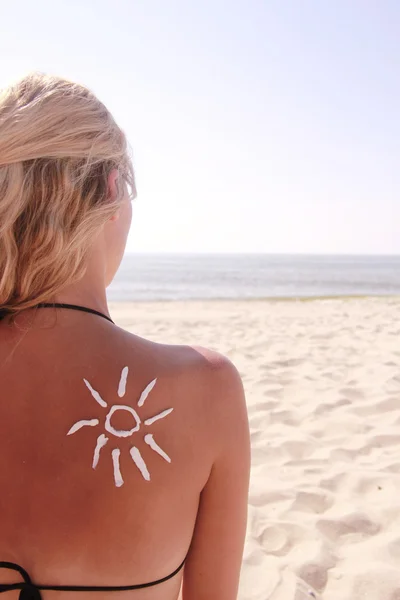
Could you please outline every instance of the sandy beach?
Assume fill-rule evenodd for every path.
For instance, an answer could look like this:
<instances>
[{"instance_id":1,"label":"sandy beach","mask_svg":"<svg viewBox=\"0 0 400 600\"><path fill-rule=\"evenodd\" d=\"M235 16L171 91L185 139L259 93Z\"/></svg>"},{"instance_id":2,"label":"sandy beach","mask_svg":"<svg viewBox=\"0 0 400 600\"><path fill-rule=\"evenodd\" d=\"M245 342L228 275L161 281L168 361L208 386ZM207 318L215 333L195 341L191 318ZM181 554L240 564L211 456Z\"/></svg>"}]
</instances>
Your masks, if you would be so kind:
<instances>
[{"instance_id":1,"label":"sandy beach","mask_svg":"<svg viewBox=\"0 0 400 600\"><path fill-rule=\"evenodd\" d=\"M400 298L352 298L334 300L163 302L111 305L112 315L118 324L133 332L160 342L204 345L224 353L236 364L243 378L247 396L252 442L252 465L248 529L239 600L308 600L313 597L328 600L400 600Z\"/></svg>"}]
</instances>

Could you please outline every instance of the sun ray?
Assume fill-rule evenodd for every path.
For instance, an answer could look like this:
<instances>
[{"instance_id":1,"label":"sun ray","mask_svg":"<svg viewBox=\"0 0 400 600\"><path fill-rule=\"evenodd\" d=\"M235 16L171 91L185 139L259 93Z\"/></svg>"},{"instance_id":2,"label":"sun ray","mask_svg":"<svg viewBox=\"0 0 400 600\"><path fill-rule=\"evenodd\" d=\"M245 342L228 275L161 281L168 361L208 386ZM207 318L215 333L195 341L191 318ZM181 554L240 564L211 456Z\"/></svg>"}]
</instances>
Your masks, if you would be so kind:
<instances>
[{"instance_id":1,"label":"sun ray","mask_svg":"<svg viewBox=\"0 0 400 600\"><path fill-rule=\"evenodd\" d=\"M89 390L92 396L98 403L98 404L104 408L107 407L107 403L102 399L100 395L91 385L86 379L82 379Z\"/></svg>"},{"instance_id":2,"label":"sun ray","mask_svg":"<svg viewBox=\"0 0 400 600\"><path fill-rule=\"evenodd\" d=\"M103 434L101 434L97 439L97 443L94 451L92 467L95 470L97 466L99 461L100 453L101 448L105 446L108 442L108 438Z\"/></svg>"},{"instance_id":3,"label":"sun ray","mask_svg":"<svg viewBox=\"0 0 400 600\"><path fill-rule=\"evenodd\" d=\"M91 419L89 420L81 420L75 423L70 429L67 434L68 435L72 435L83 427L86 426L95 426L99 424L99 420L97 419Z\"/></svg>"},{"instance_id":4,"label":"sun ray","mask_svg":"<svg viewBox=\"0 0 400 600\"><path fill-rule=\"evenodd\" d=\"M120 452L121 452L119 448L117 448L112 450L112 456L114 471L114 478L116 487L121 487L124 483L121 473L120 468Z\"/></svg>"},{"instance_id":5,"label":"sun ray","mask_svg":"<svg viewBox=\"0 0 400 600\"><path fill-rule=\"evenodd\" d=\"M129 366L126 366L122 369L121 376L118 388L118 396L121 398L125 395L126 389L127 378L129 370Z\"/></svg>"},{"instance_id":6,"label":"sun ray","mask_svg":"<svg viewBox=\"0 0 400 600\"><path fill-rule=\"evenodd\" d=\"M139 399L138 404L139 407L143 406L143 405L149 394L156 384L157 378L156 378L150 382L142 393Z\"/></svg>"},{"instance_id":7,"label":"sun ray","mask_svg":"<svg viewBox=\"0 0 400 600\"><path fill-rule=\"evenodd\" d=\"M169 415L174 409L172 408L168 409L167 409L156 415L155 416L145 420L144 423L146 426L150 426L151 425L155 422L160 419L162 419Z\"/></svg>"},{"instance_id":8,"label":"sun ray","mask_svg":"<svg viewBox=\"0 0 400 600\"><path fill-rule=\"evenodd\" d=\"M171 463L171 459L158 445L155 441L153 435L151 434L147 434L144 439L146 444L154 451L160 455L163 459L170 463Z\"/></svg>"},{"instance_id":9,"label":"sun ray","mask_svg":"<svg viewBox=\"0 0 400 600\"><path fill-rule=\"evenodd\" d=\"M130 454L135 464L141 473L143 477L146 481L150 481L150 474L147 468L147 466L138 448L134 447L133 446L130 450Z\"/></svg>"}]
</instances>

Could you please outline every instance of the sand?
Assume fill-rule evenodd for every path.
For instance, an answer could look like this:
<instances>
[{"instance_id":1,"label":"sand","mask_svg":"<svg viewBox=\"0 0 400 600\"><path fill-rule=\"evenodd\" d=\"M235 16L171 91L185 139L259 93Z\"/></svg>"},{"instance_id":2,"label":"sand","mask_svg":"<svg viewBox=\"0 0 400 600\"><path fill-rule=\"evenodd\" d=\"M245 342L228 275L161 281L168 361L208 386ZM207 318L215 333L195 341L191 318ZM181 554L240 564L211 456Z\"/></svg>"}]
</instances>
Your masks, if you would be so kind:
<instances>
[{"instance_id":1,"label":"sand","mask_svg":"<svg viewBox=\"0 0 400 600\"><path fill-rule=\"evenodd\" d=\"M227 355L237 366L243 378L247 396L252 442L252 466L248 529L239 596L239 600L308 600L313 597L328 600L400 600L400 299L366 298L304 301L224 301L123 304L112 304L112 314L119 324L140 335L166 343L192 343L213 348Z\"/></svg>"}]
</instances>

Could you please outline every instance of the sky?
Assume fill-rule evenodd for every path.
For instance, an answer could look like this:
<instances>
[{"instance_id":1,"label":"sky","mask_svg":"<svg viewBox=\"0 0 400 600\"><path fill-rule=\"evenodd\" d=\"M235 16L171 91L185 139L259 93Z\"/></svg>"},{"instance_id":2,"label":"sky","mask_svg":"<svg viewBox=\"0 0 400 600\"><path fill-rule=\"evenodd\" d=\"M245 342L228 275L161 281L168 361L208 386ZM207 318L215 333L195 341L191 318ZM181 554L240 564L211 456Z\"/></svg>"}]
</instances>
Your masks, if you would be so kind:
<instances>
[{"instance_id":1,"label":"sky","mask_svg":"<svg viewBox=\"0 0 400 600\"><path fill-rule=\"evenodd\" d=\"M210 252L400 254L400 2L394 0L172 0L22 0L13 3L2 1L0 5L0 88L33 69L58 75L86 84L106 104L126 134L132 148L138 190L127 251L140 252Z\"/></svg>"}]
</instances>

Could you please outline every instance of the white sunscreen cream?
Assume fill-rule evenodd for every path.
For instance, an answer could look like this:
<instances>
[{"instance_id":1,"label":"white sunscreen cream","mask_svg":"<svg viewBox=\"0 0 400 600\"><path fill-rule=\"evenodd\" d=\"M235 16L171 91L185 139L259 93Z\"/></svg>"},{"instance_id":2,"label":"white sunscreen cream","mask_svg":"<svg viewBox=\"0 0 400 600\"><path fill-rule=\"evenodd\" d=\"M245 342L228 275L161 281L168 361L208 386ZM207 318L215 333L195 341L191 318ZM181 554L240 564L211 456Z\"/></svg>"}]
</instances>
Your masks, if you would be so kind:
<instances>
[{"instance_id":1,"label":"white sunscreen cream","mask_svg":"<svg viewBox=\"0 0 400 600\"><path fill-rule=\"evenodd\" d=\"M129 370L128 366L127 366L122 369L118 390L118 396L121 398L125 395L126 389L127 378Z\"/></svg>"},{"instance_id":2,"label":"white sunscreen cream","mask_svg":"<svg viewBox=\"0 0 400 600\"><path fill-rule=\"evenodd\" d=\"M108 413L105 417L104 426L105 431L118 438L124 438L129 437L138 432L142 425L142 421L137 411L130 406L114 404L110 406ZM111 418L117 411L126 411L134 418L134 426L128 430L119 430L111 425ZM132 446L129 452L133 461L143 477L147 481L151 480L150 474L144 459L140 451L136 446ZM114 448L111 452L114 475L114 479L116 487L121 487L124 483L120 468L120 462L121 448ZM102 448L107 445L109 438L102 432L97 438L93 455L92 468L95 469L98 465ZM156 453L169 463L171 463L171 459L161 447L156 443L152 434L147 434L144 438L145 443ZM93 418L91 419L84 419L77 422L69 429L67 435L72 435L84 427L88 426L93 427L99 425L99 419ZM127 381L129 370L128 365L122 369L117 392L121 399L126 393ZM154 378L146 387L141 394L137 403L137 407L142 407L157 382L157 378ZM94 400L103 408L107 408L107 402L104 401L101 396L92 386L87 379L83 379L84 382ZM165 418L173 412L174 408L168 408L144 421L144 425L148 427L157 421Z\"/></svg>"},{"instance_id":3,"label":"white sunscreen cream","mask_svg":"<svg viewBox=\"0 0 400 600\"><path fill-rule=\"evenodd\" d=\"M95 426L99 424L99 420L97 419L91 419L89 420L81 420L75 423L70 429L67 434L68 435L72 435L83 427L88 426Z\"/></svg>"},{"instance_id":4,"label":"white sunscreen cream","mask_svg":"<svg viewBox=\"0 0 400 600\"><path fill-rule=\"evenodd\" d=\"M105 424L105 430L117 437L128 437L140 430L141 420L139 416L133 408L128 406L122 405L113 405L110 410L106 417ZM132 429L128 430L116 430L111 424L111 418L113 414L117 411L121 411L123 410L129 412L135 420L135 425Z\"/></svg>"},{"instance_id":5,"label":"white sunscreen cream","mask_svg":"<svg viewBox=\"0 0 400 600\"><path fill-rule=\"evenodd\" d=\"M155 441L152 434L147 434L144 439L145 439L146 444L148 444L152 450L156 452L158 454L165 460L170 463L171 463L171 459L170 458L158 445Z\"/></svg>"},{"instance_id":6,"label":"white sunscreen cream","mask_svg":"<svg viewBox=\"0 0 400 600\"><path fill-rule=\"evenodd\" d=\"M135 464L141 473L143 477L146 481L150 481L150 474L138 448L134 447L133 446L130 450L130 454Z\"/></svg>"},{"instance_id":7,"label":"white sunscreen cream","mask_svg":"<svg viewBox=\"0 0 400 600\"><path fill-rule=\"evenodd\" d=\"M107 407L107 403L102 399L100 395L91 385L86 379L82 379L89 390L92 396L96 401L101 406L104 408Z\"/></svg>"},{"instance_id":8,"label":"white sunscreen cream","mask_svg":"<svg viewBox=\"0 0 400 600\"><path fill-rule=\"evenodd\" d=\"M150 426L151 425L155 422L160 419L162 419L169 415L173 410L173 408L172 408L165 410L157 415L156 415L153 417L145 420L144 422L146 426Z\"/></svg>"},{"instance_id":9,"label":"white sunscreen cream","mask_svg":"<svg viewBox=\"0 0 400 600\"><path fill-rule=\"evenodd\" d=\"M95 470L99 461L100 454L100 450L107 444L108 440L108 438L103 434L101 434L97 439L97 443L94 452L92 467Z\"/></svg>"},{"instance_id":10,"label":"white sunscreen cream","mask_svg":"<svg viewBox=\"0 0 400 600\"><path fill-rule=\"evenodd\" d=\"M144 403L150 393L154 387L156 383L157 379L154 379L147 385L145 389L142 393L140 397L137 405L139 407L143 406Z\"/></svg>"},{"instance_id":11,"label":"white sunscreen cream","mask_svg":"<svg viewBox=\"0 0 400 600\"><path fill-rule=\"evenodd\" d=\"M112 456L114 471L114 479L116 487L121 487L124 483L121 473L120 468L120 448L116 448L112 450Z\"/></svg>"}]
</instances>

